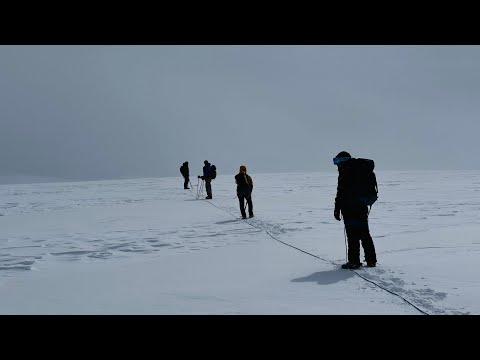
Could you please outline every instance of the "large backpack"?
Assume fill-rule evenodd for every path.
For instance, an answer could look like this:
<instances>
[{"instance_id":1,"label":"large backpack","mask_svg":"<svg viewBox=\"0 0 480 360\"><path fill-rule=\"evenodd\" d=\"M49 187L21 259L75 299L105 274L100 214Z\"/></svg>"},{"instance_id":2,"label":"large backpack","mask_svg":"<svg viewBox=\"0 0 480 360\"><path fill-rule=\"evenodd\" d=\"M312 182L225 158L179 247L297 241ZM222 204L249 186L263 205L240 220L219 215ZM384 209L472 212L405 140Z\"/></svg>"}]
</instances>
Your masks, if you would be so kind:
<instances>
[{"instance_id":1,"label":"large backpack","mask_svg":"<svg viewBox=\"0 0 480 360\"><path fill-rule=\"evenodd\" d=\"M215 165L211 165L210 170L210 177L211 179L215 179L217 175L216 167Z\"/></svg>"},{"instance_id":2,"label":"large backpack","mask_svg":"<svg viewBox=\"0 0 480 360\"><path fill-rule=\"evenodd\" d=\"M356 178L356 192L358 196L360 203L367 206L371 206L375 203L378 198L378 187L375 174L373 170L375 166L373 160L360 158L352 159L354 162L354 166L356 170L357 177Z\"/></svg>"},{"instance_id":3,"label":"large backpack","mask_svg":"<svg viewBox=\"0 0 480 360\"><path fill-rule=\"evenodd\" d=\"M184 170L185 172L184 166L183 164L180 168L180 172L184 177Z\"/></svg>"}]
</instances>

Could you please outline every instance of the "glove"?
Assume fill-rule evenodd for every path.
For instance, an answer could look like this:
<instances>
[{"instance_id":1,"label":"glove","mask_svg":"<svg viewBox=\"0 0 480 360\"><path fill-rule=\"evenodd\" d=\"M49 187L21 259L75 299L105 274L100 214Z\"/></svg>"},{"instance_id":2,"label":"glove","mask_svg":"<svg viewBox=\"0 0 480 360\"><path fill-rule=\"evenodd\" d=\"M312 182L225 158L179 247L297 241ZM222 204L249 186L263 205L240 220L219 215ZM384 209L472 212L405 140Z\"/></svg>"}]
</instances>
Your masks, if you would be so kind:
<instances>
[{"instance_id":1,"label":"glove","mask_svg":"<svg viewBox=\"0 0 480 360\"><path fill-rule=\"evenodd\" d=\"M341 221L340 213L340 209L335 209L334 212L334 218L339 221Z\"/></svg>"}]
</instances>

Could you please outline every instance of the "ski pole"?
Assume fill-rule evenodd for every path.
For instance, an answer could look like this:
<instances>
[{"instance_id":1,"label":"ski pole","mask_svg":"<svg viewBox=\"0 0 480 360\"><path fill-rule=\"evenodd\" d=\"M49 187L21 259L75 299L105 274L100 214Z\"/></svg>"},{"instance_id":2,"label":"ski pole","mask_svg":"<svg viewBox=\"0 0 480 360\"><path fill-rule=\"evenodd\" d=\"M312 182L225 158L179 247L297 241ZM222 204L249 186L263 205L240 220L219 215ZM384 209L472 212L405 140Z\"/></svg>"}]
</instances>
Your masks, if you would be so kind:
<instances>
[{"instance_id":1,"label":"ski pole","mask_svg":"<svg viewBox=\"0 0 480 360\"><path fill-rule=\"evenodd\" d=\"M203 196L204 181L203 179L200 185L200 188L198 197L199 199L202 195Z\"/></svg>"},{"instance_id":2,"label":"ski pole","mask_svg":"<svg viewBox=\"0 0 480 360\"><path fill-rule=\"evenodd\" d=\"M199 197L199 186L200 182L198 177L197 180L197 182L196 195L197 200Z\"/></svg>"}]
</instances>

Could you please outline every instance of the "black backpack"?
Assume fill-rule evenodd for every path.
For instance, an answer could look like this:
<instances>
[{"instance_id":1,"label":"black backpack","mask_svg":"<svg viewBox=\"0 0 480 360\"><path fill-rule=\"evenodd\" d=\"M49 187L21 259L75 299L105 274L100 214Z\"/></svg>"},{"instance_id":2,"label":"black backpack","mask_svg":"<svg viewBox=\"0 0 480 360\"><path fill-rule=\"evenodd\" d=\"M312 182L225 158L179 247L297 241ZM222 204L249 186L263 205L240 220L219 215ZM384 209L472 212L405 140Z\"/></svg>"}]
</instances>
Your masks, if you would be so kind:
<instances>
[{"instance_id":1,"label":"black backpack","mask_svg":"<svg viewBox=\"0 0 480 360\"><path fill-rule=\"evenodd\" d=\"M184 166L183 164L180 168L180 172L184 177L184 169L185 171Z\"/></svg>"},{"instance_id":2,"label":"black backpack","mask_svg":"<svg viewBox=\"0 0 480 360\"><path fill-rule=\"evenodd\" d=\"M210 177L212 180L216 178L217 174L216 167L215 165L211 165L210 170Z\"/></svg>"},{"instance_id":3,"label":"black backpack","mask_svg":"<svg viewBox=\"0 0 480 360\"><path fill-rule=\"evenodd\" d=\"M373 160L367 159L358 158L352 159L354 162L354 166L356 170L357 177L356 178L356 191L359 200L362 205L371 206L375 203L378 198L378 187L375 174L373 170L375 166Z\"/></svg>"}]
</instances>

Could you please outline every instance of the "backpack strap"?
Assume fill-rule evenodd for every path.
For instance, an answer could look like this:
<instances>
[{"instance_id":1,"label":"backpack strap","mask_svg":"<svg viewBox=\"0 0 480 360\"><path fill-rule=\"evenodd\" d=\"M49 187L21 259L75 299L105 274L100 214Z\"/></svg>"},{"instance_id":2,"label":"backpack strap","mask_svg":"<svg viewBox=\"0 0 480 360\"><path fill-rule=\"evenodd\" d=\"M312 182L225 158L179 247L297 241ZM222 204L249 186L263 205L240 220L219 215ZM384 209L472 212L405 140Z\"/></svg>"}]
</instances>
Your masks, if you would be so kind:
<instances>
[{"instance_id":1,"label":"backpack strap","mask_svg":"<svg viewBox=\"0 0 480 360\"><path fill-rule=\"evenodd\" d=\"M378 185L376 180L376 176L375 178L375 189L377 196L378 199ZM369 204L369 208L367 214L367 218L369 214L373 205L374 204L370 205Z\"/></svg>"}]
</instances>

